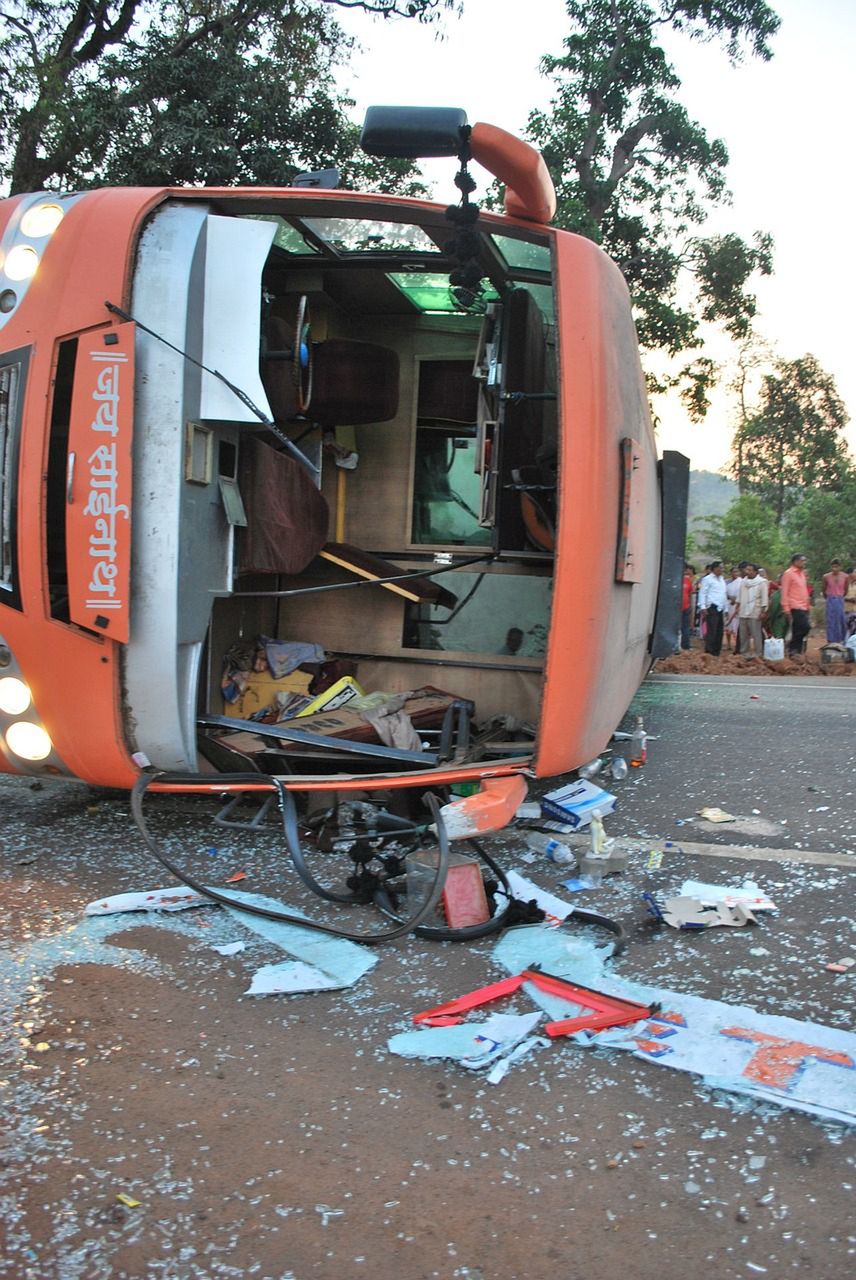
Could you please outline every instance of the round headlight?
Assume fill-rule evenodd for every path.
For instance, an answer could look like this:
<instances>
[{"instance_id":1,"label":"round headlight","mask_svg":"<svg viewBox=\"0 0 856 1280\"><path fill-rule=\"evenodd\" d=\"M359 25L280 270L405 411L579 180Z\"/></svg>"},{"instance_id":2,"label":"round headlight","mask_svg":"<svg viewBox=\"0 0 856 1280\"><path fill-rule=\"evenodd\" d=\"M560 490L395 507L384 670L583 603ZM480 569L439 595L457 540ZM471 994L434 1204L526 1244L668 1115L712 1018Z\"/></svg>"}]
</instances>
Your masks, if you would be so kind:
<instances>
[{"instance_id":1,"label":"round headlight","mask_svg":"<svg viewBox=\"0 0 856 1280\"><path fill-rule=\"evenodd\" d=\"M64 216L62 208L54 203L34 205L23 215L20 226L21 232L25 235L32 238L40 238L50 235L56 228Z\"/></svg>"},{"instance_id":2,"label":"round headlight","mask_svg":"<svg viewBox=\"0 0 856 1280\"><path fill-rule=\"evenodd\" d=\"M41 761L51 754L52 744L48 734L41 726L25 721L18 721L8 727L5 735L7 747L16 755L26 761Z\"/></svg>"},{"instance_id":3,"label":"round headlight","mask_svg":"<svg viewBox=\"0 0 856 1280\"><path fill-rule=\"evenodd\" d=\"M35 250L27 245L17 245L8 252L4 266L7 277L12 280L21 281L28 279L34 275L39 265L39 257Z\"/></svg>"},{"instance_id":4,"label":"round headlight","mask_svg":"<svg viewBox=\"0 0 856 1280\"><path fill-rule=\"evenodd\" d=\"M0 679L0 710L10 715L20 715L31 705L31 694L27 685L17 677L8 676Z\"/></svg>"}]
</instances>

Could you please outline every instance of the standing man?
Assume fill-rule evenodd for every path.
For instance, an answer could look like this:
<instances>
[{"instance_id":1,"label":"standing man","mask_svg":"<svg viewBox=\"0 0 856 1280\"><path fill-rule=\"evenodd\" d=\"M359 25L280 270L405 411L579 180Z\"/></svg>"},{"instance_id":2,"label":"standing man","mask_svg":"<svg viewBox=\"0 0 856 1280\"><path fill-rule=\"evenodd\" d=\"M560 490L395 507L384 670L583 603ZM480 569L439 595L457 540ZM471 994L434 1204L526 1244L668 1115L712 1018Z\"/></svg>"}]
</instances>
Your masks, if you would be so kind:
<instances>
[{"instance_id":1,"label":"standing man","mask_svg":"<svg viewBox=\"0 0 856 1280\"><path fill-rule=\"evenodd\" d=\"M739 594L738 607L740 653L745 656L749 656L749 644L751 639L755 657L761 657L763 653L762 619L768 607L768 584L765 578L760 577L758 566L749 562L744 568Z\"/></svg>"},{"instance_id":2,"label":"standing man","mask_svg":"<svg viewBox=\"0 0 856 1280\"><path fill-rule=\"evenodd\" d=\"M826 638L828 643L844 644L846 636L844 601L849 583L849 575L843 571L840 560L832 559L830 566L830 571L823 575L823 593L826 603Z\"/></svg>"},{"instance_id":3,"label":"standing man","mask_svg":"<svg viewBox=\"0 0 856 1280\"><path fill-rule=\"evenodd\" d=\"M808 585L805 573L806 556L800 554L796 554L791 557L790 567L782 574L781 585L781 608L790 623L791 631L787 654L792 657L802 653L804 642L810 630L810 602Z\"/></svg>"},{"instance_id":4,"label":"standing man","mask_svg":"<svg viewBox=\"0 0 856 1280\"><path fill-rule=\"evenodd\" d=\"M705 652L718 657L722 648L724 618L727 606L726 584L722 576L722 561L716 560L711 564L709 573L703 578L699 589L698 604L706 622L705 637Z\"/></svg>"}]
</instances>

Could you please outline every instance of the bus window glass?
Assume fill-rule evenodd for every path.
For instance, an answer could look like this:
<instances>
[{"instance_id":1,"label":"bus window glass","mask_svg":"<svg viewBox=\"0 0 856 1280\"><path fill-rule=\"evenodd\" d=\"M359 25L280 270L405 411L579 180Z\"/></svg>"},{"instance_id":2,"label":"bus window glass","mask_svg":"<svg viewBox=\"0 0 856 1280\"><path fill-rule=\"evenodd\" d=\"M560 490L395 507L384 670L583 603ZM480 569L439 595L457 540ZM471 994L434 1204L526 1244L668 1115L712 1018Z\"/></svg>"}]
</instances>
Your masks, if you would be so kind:
<instances>
[{"instance_id":1,"label":"bus window glass","mask_svg":"<svg viewBox=\"0 0 856 1280\"><path fill-rule=\"evenodd\" d=\"M341 253L406 251L430 253L440 256L440 248L421 227L411 223L398 223L352 218L306 218L303 223L307 229L330 247Z\"/></svg>"},{"instance_id":2,"label":"bus window glass","mask_svg":"<svg viewBox=\"0 0 856 1280\"><path fill-rule=\"evenodd\" d=\"M0 602L20 608L17 558L16 527L19 442L24 379L26 371L27 355L26 351L16 351L4 356L0 365Z\"/></svg>"},{"instance_id":3,"label":"bus window glass","mask_svg":"<svg viewBox=\"0 0 856 1280\"><path fill-rule=\"evenodd\" d=\"M446 606L424 603L408 605L403 640L405 647L432 650L524 658L542 658L546 652L552 580L548 576L462 571L450 576L459 603L450 611Z\"/></svg>"},{"instance_id":4,"label":"bus window glass","mask_svg":"<svg viewBox=\"0 0 856 1280\"><path fill-rule=\"evenodd\" d=\"M46 516L47 574L51 616L60 621L69 622L68 575L66 545L66 496L70 415L78 341L74 338L59 343L49 437Z\"/></svg>"},{"instance_id":5,"label":"bus window glass","mask_svg":"<svg viewBox=\"0 0 856 1280\"><path fill-rule=\"evenodd\" d=\"M548 273L551 269L550 251L547 246L524 239L497 234L492 234L491 239L510 269L523 269Z\"/></svg>"},{"instance_id":6,"label":"bus window glass","mask_svg":"<svg viewBox=\"0 0 856 1280\"><path fill-rule=\"evenodd\" d=\"M404 295L421 311L431 313L462 313L465 309L455 297L451 289L448 274L413 272L391 272L388 277ZM483 303L497 300L499 296L488 280L482 278L480 298Z\"/></svg>"}]
</instances>

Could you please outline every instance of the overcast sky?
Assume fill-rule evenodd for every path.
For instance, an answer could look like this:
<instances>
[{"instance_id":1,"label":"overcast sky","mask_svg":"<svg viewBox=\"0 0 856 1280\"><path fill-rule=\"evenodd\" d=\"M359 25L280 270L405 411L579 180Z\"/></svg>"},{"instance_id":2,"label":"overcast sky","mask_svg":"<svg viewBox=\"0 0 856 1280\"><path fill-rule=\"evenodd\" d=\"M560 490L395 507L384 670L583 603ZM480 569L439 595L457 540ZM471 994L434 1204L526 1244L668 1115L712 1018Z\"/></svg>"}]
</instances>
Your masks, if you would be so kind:
<instances>
[{"instance_id":1,"label":"overcast sky","mask_svg":"<svg viewBox=\"0 0 856 1280\"><path fill-rule=\"evenodd\" d=\"M702 45L674 38L668 48L683 82L680 99L711 136L723 137L730 154L729 181L734 203L714 216L709 231L733 230L749 238L756 229L772 232L775 240L775 276L757 283L760 312L756 328L789 360L811 351L834 378L852 417L856 419L856 325L852 314L856 282L853 82L856 75L856 0L773 0L782 22L770 63L751 60L732 70L718 44ZM463 19L444 18L444 38L410 20L375 22L354 12L340 11L339 19L365 46L352 60L343 84L356 100L356 118L372 103L458 106L465 109L471 122L481 120L521 133L530 108L548 104L551 86L537 71L541 54L560 51L567 24L564 0L464 0ZM694 468L723 469L728 461L733 422L727 397L719 396L703 427L689 424L676 403L657 403L660 446L688 453ZM456 199L451 167L436 189L438 200ZM727 359L728 348L712 341L709 352L715 359ZM856 454L856 424L846 434Z\"/></svg>"}]
</instances>

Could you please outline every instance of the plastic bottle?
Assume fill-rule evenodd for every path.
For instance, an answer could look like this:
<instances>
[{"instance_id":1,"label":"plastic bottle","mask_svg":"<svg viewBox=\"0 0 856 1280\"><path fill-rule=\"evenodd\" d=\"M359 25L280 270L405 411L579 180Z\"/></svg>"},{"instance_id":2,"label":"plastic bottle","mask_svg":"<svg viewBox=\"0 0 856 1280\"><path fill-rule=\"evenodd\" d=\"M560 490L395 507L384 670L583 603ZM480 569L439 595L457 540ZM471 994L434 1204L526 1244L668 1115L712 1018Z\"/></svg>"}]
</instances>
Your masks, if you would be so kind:
<instances>
[{"instance_id":1,"label":"plastic bottle","mask_svg":"<svg viewBox=\"0 0 856 1280\"><path fill-rule=\"evenodd\" d=\"M644 766L647 760L647 735L644 728L642 716L637 716L636 726L631 736L630 745L630 765L635 768Z\"/></svg>"},{"instance_id":2,"label":"plastic bottle","mask_svg":"<svg viewBox=\"0 0 856 1280\"><path fill-rule=\"evenodd\" d=\"M589 780L598 774L602 768L604 762L601 756L596 758L581 766L577 770L578 776L583 779Z\"/></svg>"},{"instance_id":3,"label":"plastic bottle","mask_svg":"<svg viewBox=\"0 0 856 1280\"><path fill-rule=\"evenodd\" d=\"M574 853L565 843L540 831L531 831L526 833L525 840L527 847L534 852L541 854L557 865L566 866L575 865L576 857Z\"/></svg>"},{"instance_id":4,"label":"plastic bottle","mask_svg":"<svg viewBox=\"0 0 856 1280\"><path fill-rule=\"evenodd\" d=\"M610 856L610 849L613 842L607 840L603 824L602 815L600 809L593 809L589 822L590 850L583 858L582 865L583 877L589 887L597 887L602 883L605 873L609 870Z\"/></svg>"},{"instance_id":5,"label":"plastic bottle","mask_svg":"<svg viewBox=\"0 0 856 1280\"><path fill-rule=\"evenodd\" d=\"M589 828L591 851L594 856L602 856L606 851L606 837L602 819L602 812L597 808L592 811L590 819Z\"/></svg>"},{"instance_id":6,"label":"plastic bottle","mask_svg":"<svg viewBox=\"0 0 856 1280\"><path fill-rule=\"evenodd\" d=\"M612 778L616 780L620 780L626 777L628 773L628 765L626 760L623 755L615 755L611 761L610 770Z\"/></svg>"}]
</instances>

